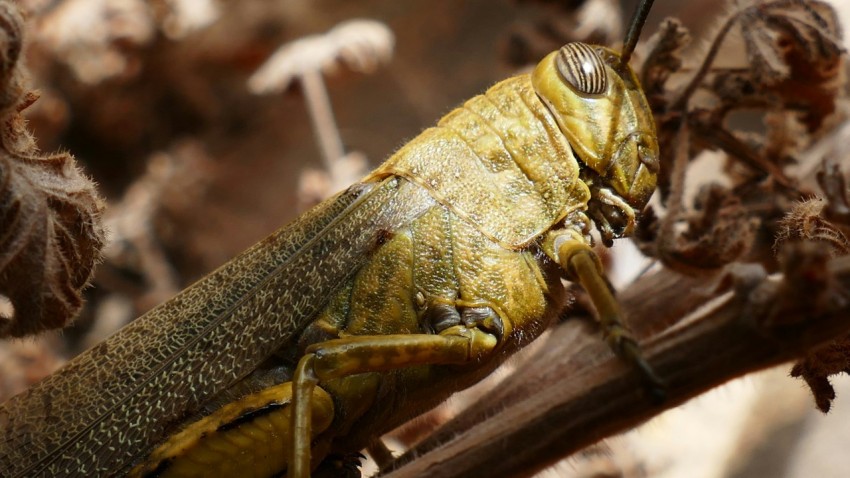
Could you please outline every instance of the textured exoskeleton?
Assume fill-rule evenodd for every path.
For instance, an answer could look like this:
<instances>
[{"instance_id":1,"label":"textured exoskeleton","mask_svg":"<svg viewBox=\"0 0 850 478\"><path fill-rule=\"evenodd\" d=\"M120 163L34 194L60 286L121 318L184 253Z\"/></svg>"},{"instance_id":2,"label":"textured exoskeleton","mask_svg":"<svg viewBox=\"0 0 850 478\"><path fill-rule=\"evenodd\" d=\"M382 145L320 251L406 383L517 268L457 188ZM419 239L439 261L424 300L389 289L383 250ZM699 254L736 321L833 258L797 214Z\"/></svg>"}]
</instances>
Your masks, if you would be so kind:
<instances>
[{"instance_id":1,"label":"textured exoskeleton","mask_svg":"<svg viewBox=\"0 0 850 478\"><path fill-rule=\"evenodd\" d=\"M208 475L271 476L289 469L291 476L305 476L327 456L358 452L381 434L485 376L515 350L537 337L563 306L562 278L581 281L595 302L608 337L617 350L639 362L636 346L623 328L590 242L590 227L595 222L605 241L631 233L635 219L654 189L658 157L653 120L635 76L614 52L602 47L573 42L543 59L532 73L509 78L466 102L399 150L360 183L320 205L70 363L65 368L0 407L0 468L4 477L88 476L130 473L139 476L201 476Z\"/></svg>"}]
</instances>

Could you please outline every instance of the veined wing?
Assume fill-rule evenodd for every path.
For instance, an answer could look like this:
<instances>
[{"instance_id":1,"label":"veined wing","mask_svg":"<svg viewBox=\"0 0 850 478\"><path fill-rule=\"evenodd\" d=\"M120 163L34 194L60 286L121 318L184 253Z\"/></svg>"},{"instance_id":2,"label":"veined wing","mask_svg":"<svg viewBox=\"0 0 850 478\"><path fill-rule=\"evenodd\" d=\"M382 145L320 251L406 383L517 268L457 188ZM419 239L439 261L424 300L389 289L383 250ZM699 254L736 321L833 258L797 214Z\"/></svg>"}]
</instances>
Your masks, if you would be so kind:
<instances>
[{"instance_id":1,"label":"veined wing","mask_svg":"<svg viewBox=\"0 0 850 478\"><path fill-rule=\"evenodd\" d=\"M167 426L185 417L216 393L240 380L302 329L346 279L366 262L385 234L411 222L435 203L422 188L393 176L379 183L358 184L313 209L169 300L155 308L24 393L0 406L0 468L2 476L100 476L114 474L164 436Z\"/></svg>"}]
</instances>

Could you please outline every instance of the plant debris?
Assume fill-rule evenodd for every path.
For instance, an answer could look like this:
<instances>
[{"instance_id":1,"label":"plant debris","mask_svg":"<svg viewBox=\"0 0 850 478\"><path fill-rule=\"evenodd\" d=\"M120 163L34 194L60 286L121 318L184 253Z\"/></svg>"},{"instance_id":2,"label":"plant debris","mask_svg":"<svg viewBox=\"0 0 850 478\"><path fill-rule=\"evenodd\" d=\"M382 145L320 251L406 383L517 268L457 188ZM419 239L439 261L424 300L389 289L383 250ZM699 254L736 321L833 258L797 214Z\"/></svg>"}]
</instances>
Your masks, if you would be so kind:
<instances>
[{"instance_id":1,"label":"plant debris","mask_svg":"<svg viewBox=\"0 0 850 478\"><path fill-rule=\"evenodd\" d=\"M103 203L92 182L79 171L72 156L67 153L43 154L38 151L20 113L36 100L37 95L27 92L23 69L19 62L22 44L23 21L13 2L3 2L0 6L0 111L0 232L0 295L7 297L13 309L13 316L0 318L0 337L18 337L65 326L76 316L82 305L82 291L90 282L95 264L99 261L104 239L104 231L101 222Z\"/></svg>"}]
</instances>

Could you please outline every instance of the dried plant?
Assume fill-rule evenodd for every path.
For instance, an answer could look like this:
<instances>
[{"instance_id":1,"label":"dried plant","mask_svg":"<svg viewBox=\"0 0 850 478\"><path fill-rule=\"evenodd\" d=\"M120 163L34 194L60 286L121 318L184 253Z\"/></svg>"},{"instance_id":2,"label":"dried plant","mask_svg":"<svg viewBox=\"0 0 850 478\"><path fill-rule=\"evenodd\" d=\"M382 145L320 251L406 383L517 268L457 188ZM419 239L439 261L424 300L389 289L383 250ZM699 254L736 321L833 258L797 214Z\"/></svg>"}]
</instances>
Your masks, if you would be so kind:
<instances>
[{"instance_id":1,"label":"dried plant","mask_svg":"<svg viewBox=\"0 0 850 478\"><path fill-rule=\"evenodd\" d=\"M324 34L305 37L281 46L249 80L249 89L256 94L282 92L296 79L301 82L310 114L315 135L325 163L325 171L307 170L302 176L299 187L301 208L305 209L356 181L366 173L367 163L363 154L353 152L346 155L322 75L334 71L342 64L357 72L371 73L380 65L389 61L392 55L394 40L392 32L385 24L376 21L356 19L343 22Z\"/></svg>"},{"instance_id":2,"label":"dried plant","mask_svg":"<svg viewBox=\"0 0 850 478\"><path fill-rule=\"evenodd\" d=\"M82 83L94 84L123 75L134 69L138 62L138 50L155 40L160 29L171 38L181 38L190 32L209 25L217 18L218 12L213 0L159 0L152 2L140 0L66 0L46 3L33 0L24 0L23 5L36 20L33 30L33 40L54 57L66 64Z\"/></svg>"},{"instance_id":3,"label":"dried plant","mask_svg":"<svg viewBox=\"0 0 850 478\"><path fill-rule=\"evenodd\" d=\"M777 237L777 244L783 244L790 241L799 241L804 240L815 241L824 243L832 255L837 256L850 254L850 242L842 230L832 222L825 219L822 214L827 204L827 200L818 197L796 203L781 220L778 225L779 229Z\"/></svg>"},{"instance_id":4,"label":"dried plant","mask_svg":"<svg viewBox=\"0 0 850 478\"><path fill-rule=\"evenodd\" d=\"M181 235L176 231L162 231L157 229L157 219L170 215L188 214L198 202L202 202L209 186L211 163L202 146L193 141L184 141L173 146L170 150L152 155L148 161L145 173L129 186L120 201L112 204L105 216L105 222L110 233L110 242L104 249L105 263L96 283L111 290L124 291L132 288L122 285L121 276L133 277L143 284L142 292L129 293L138 303L136 310L146 310L170 298L180 290L180 277L167 257L162 243L176 243L180 238L170 237Z\"/></svg>"},{"instance_id":5,"label":"dried plant","mask_svg":"<svg viewBox=\"0 0 850 478\"><path fill-rule=\"evenodd\" d=\"M843 172L835 161L825 160L817 176L823 196L809 199L795 204L780 222L777 237L777 244L785 245L794 241L805 241L821 245L821 254L831 257L850 256L850 241L847 234L850 230L848 219L848 197L850 193ZM850 374L850 333L807 355L795 364L791 372L791 376L803 378L812 391L818 409L825 413L829 411L836 394L829 380L830 376L843 373ZM823 279L816 277L807 281L807 287L802 290L788 291L797 294L809 294L816 297L820 294L819 287L829 287ZM792 264L799 261L794 259L789 260Z\"/></svg>"},{"instance_id":6,"label":"dried plant","mask_svg":"<svg viewBox=\"0 0 850 478\"><path fill-rule=\"evenodd\" d=\"M800 156L820 135L835 115L845 79L845 66L840 28L834 10L821 1L760 1L739 3L720 28L701 65L683 88L672 88L668 94L654 95L653 106L658 112L660 135L669 177L660 188L668 193L668 213L658 226L658 238L648 252L682 273L708 273L736 260L758 262L771 271L778 266L767 245L783 245L793 241L825 241L833 255L847 255L849 242L839 226L821 214L825 204L835 203L840 210L847 191L838 165L828 166L822 157L821 192L838 198L828 201L823 198L806 199L813 187L805 177L789 177L787 167L800 163ZM796 365L792 374L804 377L813 390L820 410L827 411L833 395L826 376L850 370L847 339L841 339ZM732 183L731 189L709 184L711 198L700 197L689 211L682 203L687 161L706 149L719 149L727 153L727 176ZM674 22L665 23L657 46L668 50L653 53L644 72L644 80L657 93L682 63L674 57L687 39ZM733 26L738 26L745 46L747 69L712 68L717 55ZM734 133L727 127L728 115L743 108L763 112L764 133ZM694 98L697 90L710 97L708 101ZM675 232L684 223L684 233Z\"/></svg>"},{"instance_id":7,"label":"dried plant","mask_svg":"<svg viewBox=\"0 0 850 478\"><path fill-rule=\"evenodd\" d=\"M0 336L21 336L67 325L76 315L82 304L81 292L88 284L104 242L104 233L101 221L102 202L90 180L80 173L70 153L44 154L38 152L33 139L27 131L20 112L36 100L36 95L26 93L23 70L18 61L21 53L23 22L14 4L5 1L0 7L2 29L0 41L0 90L2 94L0 112L0 232L0 294L9 298L14 309L13 317L1 317Z\"/></svg>"}]
</instances>

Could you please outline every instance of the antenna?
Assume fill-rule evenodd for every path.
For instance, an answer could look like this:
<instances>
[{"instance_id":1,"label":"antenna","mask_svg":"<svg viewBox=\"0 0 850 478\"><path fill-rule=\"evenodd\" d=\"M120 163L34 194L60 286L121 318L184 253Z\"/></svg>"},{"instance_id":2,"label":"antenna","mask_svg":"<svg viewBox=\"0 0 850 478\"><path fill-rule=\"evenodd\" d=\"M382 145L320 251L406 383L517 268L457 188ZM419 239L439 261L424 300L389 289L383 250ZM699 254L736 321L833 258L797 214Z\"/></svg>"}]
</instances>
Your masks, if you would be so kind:
<instances>
[{"instance_id":1,"label":"antenna","mask_svg":"<svg viewBox=\"0 0 850 478\"><path fill-rule=\"evenodd\" d=\"M634 14L623 44L623 50L620 57L620 65L625 66L627 65L640 36L641 30L645 23L646 19L653 4L654 0L641 0Z\"/></svg>"}]
</instances>

